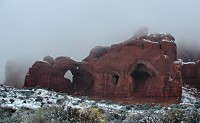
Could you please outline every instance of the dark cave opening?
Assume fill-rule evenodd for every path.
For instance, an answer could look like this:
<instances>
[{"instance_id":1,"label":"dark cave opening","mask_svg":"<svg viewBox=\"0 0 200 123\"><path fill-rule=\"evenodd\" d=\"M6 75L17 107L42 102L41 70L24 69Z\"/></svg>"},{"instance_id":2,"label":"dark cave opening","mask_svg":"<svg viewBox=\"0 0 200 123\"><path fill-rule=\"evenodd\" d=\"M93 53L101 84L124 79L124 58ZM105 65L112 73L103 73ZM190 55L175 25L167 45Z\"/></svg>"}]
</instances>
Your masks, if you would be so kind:
<instances>
[{"instance_id":1,"label":"dark cave opening","mask_svg":"<svg viewBox=\"0 0 200 123\"><path fill-rule=\"evenodd\" d=\"M116 86L119 80L119 75L113 75L112 78L113 76L113 81Z\"/></svg>"},{"instance_id":2,"label":"dark cave opening","mask_svg":"<svg viewBox=\"0 0 200 123\"><path fill-rule=\"evenodd\" d=\"M136 68L131 74L132 78L134 79L135 83L134 89L136 90L140 90L144 89L145 84L148 79L150 76L150 74L148 72L148 67L147 69L146 65L142 64L138 64Z\"/></svg>"}]
</instances>

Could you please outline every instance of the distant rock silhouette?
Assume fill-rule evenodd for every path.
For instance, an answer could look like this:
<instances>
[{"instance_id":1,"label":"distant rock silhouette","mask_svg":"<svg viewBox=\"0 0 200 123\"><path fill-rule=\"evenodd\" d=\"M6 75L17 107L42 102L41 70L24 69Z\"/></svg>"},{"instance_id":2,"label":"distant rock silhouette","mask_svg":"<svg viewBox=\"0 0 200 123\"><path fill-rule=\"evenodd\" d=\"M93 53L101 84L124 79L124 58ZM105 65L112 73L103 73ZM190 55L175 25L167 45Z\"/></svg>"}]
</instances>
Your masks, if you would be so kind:
<instances>
[{"instance_id":1,"label":"distant rock silhouette","mask_svg":"<svg viewBox=\"0 0 200 123\"><path fill-rule=\"evenodd\" d=\"M10 86L18 88L22 88L24 85L24 80L29 68L31 65L32 64L31 61L23 59L17 58L19 59L15 58L17 59L11 59L7 61L5 68L5 83L3 84Z\"/></svg>"}]
</instances>

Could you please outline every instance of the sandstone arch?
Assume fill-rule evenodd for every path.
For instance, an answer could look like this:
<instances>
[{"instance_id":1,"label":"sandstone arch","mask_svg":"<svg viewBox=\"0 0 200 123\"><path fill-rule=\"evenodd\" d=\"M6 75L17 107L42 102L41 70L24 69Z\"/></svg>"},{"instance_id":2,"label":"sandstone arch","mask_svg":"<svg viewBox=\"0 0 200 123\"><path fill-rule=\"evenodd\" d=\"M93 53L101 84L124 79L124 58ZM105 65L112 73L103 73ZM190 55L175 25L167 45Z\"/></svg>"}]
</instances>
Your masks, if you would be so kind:
<instances>
[{"instance_id":1,"label":"sandstone arch","mask_svg":"<svg viewBox=\"0 0 200 123\"><path fill-rule=\"evenodd\" d=\"M147 91L146 89L149 85L148 81L153 78L156 78L158 74L158 73L154 67L150 62L143 60L137 60L137 62L136 62L130 66L129 75L130 75L132 79L133 85L132 90L133 88L133 93L138 93L142 94L143 92Z\"/></svg>"},{"instance_id":2,"label":"sandstone arch","mask_svg":"<svg viewBox=\"0 0 200 123\"><path fill-rule=\"evenodd\" d=\"M153 77L152 76L147 67L145 66L147 65L141 64L137 64L136 70L135 68L133 72L132 70L131 76L133 79L135 83L135 88L134 86L135 90L139 91L142 90L143 90L144 86L145 86L146 82L149 78L149 77Z\"/></svg>"}]
</instances>

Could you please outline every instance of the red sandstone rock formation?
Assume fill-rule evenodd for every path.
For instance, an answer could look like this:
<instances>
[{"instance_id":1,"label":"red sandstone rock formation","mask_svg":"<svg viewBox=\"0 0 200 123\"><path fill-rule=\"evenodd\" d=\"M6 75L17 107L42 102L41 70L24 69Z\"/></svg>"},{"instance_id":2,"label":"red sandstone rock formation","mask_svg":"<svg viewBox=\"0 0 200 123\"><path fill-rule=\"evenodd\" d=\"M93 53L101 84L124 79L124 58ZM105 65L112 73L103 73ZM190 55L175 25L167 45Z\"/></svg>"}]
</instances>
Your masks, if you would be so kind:
<instances>
[{"instance_id":1,"label":"red sandstone rock formation","mask_svg":"<svg viewBox=\"0 0 200 123\"><path fill-rule=\"evenodd\" d=\"M38 86L50 89L52 89L59 92L66 92L70 94L74 94L76 90L80 91L80 92L88 90L92 87L93 81L94 81L92 75L86 71L87 70L83 69L84 65L82 62L80 67L79 63L67 57L58 57L58 59L57 57L52 65L47 62L42 61L38 61L34 63L34 64L29 70L28 74L26 75L25 84L24 86L29 87L34 87ZM72 71L70 72L74 75L73 78L73 83L68 79L64 76L67 71Z\"/></svg>"},{"instance_id":2,"label":"red sandstone rock formation","mask_svg":"<svg viewBox=\"0 0 200 123\"><path fill-rule=\"evenodd\" d=\"M96 95L109 98L116 97L116 98L123 97L131 98L132 97L136 98L139 97L174 97L172 96L179 97L181 93L181 82L180 72L175 68L174 70L173 65L174 67L173 61L176 60L176 44L173 42L174 38L167 35L150 35L141 37L135 40L129 41L121 44L113 45L111 47L107 53L98 58L93 58L89 59L90 57L89 55L86 60L90 66L93 66L93 70L91 72L95 80L93 87L90 94L95 96ZM178 87L173 83L177 82ZM173 89L177 87L179 89ZM172 94L165 94L170 93Z\"/></svg>"},{"instance_id":3,"label":"red sandstone rock formation","mask_svg":"<svg viewBox=\"0 0 200 123\"><path fill-rule=\"evenodd\" d=\"M154 102L163 100L176 99L172 102L175 102L180 99L181 95L182 80L181 75L180 69L180 65L175 62L177 54L176 48L176 44L174 42L174 37L169 34L152 34L129 40L123 43L115 44L110 47L97 47L91 50L90 55L81 62L76 62L68 58L63 57L55 59L54 63L51 65L47 63L41 62L36 62L30 69L25 81L25 87L32 87L37 86L46 87L50 89L54 89L56 91L66 92L73 94L87 95L94 98L118 100L125 102L128 100L130 103L137 102L138 99L153 99ZM68 80L64 78L64 73L70 70L74 76L73 77L73 81L72 83Z\"/></svg>"},{"instance_id":4,"label":"red sandstone rock formation","mask_svg":"<svg viewBox=\"0 0 200 123\"><path fill-rule=\"evenodd\" d=\"M198 61L196 62L188 62L182 63L182 70L181 68L182 75L183 83L189 85L198 89L200 89L200 62Z\"/></svg>"},{"instance_id":5,"label":"red sandstone rock formation","mask_svg":"<svg viewBox=\"0 0 200 123\"><path fill-rule=\"evenodd\" d=\"M63 57L60 57L56 58L53 65L52 65L47 62L39 61L35 62L31 68L30 68L28 73L25 79L25 86L28 87L34 87L38 86L43 87L57 91L62 92L72 92L73 90L72 86L71 88L71 83L69 79L64 78L64 73L65 75L66 70L74 69L76 67L72 65L76 62L69 58Z\"/></svg>"},{"instance_id":6,"label":"red sandstone rock formation","mask_svg":"<svg viewBox=\"0 0 200 123\"><path fill-rule=\"evenodd\" d=\"M189 86L195 87L199 89L200 89L200 67L199 63L200 64L198 60L200 60L200 50L198 46L190 45L192 44L188 44L186 45L183 41L183 44L179 44L178 57L180 59L183 61L182 64L182 68L181 73L182 71L182 76L184 84L191 85Z\"/></svg>"}]
</instances>

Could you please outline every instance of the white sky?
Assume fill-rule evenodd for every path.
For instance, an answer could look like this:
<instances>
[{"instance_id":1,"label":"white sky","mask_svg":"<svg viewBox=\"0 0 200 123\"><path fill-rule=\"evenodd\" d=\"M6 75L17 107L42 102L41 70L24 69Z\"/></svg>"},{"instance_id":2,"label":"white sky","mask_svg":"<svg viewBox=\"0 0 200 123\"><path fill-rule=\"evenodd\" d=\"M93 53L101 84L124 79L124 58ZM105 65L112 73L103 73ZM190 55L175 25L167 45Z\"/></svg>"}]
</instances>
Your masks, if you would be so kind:
<instances>
[{"instance_id":1,"label":"white sky","mask_svg":"<svg viewBox=\"0 0 200 123\"><path fill-rule=\"evenodd\" d=\"M174 35L178 42L179 41L184 40L192 43L196 40L195 45L199 45L200 24L200 1L198 0L0 0L0 57L1 55L0 63L0 80L3 80L4 74L4 67L8 59L16 58L20 57L37 60L41 59L46 55L51 55L55 57L63 55L72 57L71 58L79 61L88 55L90 49L98 45L109 45L114 43L118 43L127 39L130 38L137 29L142 26L148 27L151 33L158 32L168 32Z\"/></svg>"}]
</instances>

